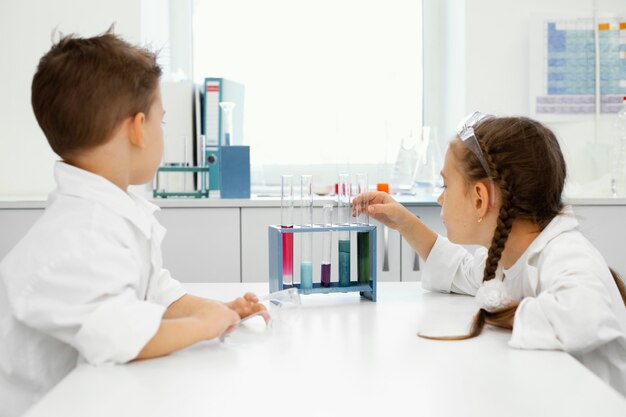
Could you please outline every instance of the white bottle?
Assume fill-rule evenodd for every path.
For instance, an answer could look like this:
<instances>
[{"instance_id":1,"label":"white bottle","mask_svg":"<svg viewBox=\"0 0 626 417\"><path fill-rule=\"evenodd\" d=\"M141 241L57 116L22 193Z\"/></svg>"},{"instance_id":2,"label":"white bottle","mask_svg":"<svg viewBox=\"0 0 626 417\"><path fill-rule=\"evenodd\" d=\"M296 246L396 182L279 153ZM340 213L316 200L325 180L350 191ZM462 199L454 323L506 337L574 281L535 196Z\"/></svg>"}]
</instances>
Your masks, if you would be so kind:
<instances>
[{"instance_id":1,"label":"white bottle","mask_svg":"<svg viewBox=\"0 0 626 417\"><path fill-rule=\"evenodd\" d=\"M394 165L391 179L392 191L399 194L407 194L411 192L412 178L417 160L416 141L412 130L407 138L402 138L396 160Z\"/></svg>"},{"instance_id":2,"label":"white bottle","mask_svg":"<svg viewBox=\"0 0 626 417\"><path fill-rule=\"evenodd\" d=\"M612 178L612 189L613 197L626 198L626 95L623 99L623 105L621 110L617 114L615 125L615 130L617 134L618 143L617 144L617 153Z\"/></svg>"},{"instance_id":3,"label":"white bottle","mask_svg":"<svg viewBox=\"0 0 626 417\"><path fill-rule=\"evenodd\" d=\"M418 159L414 169L413 180L413 194L419 197L431 199L438 197L441 191L442 181L440 173L443 163L443 158L439 146L436 129L425 125L422 129L421 139L418 143Z\"/></svg>"}]
</instances>

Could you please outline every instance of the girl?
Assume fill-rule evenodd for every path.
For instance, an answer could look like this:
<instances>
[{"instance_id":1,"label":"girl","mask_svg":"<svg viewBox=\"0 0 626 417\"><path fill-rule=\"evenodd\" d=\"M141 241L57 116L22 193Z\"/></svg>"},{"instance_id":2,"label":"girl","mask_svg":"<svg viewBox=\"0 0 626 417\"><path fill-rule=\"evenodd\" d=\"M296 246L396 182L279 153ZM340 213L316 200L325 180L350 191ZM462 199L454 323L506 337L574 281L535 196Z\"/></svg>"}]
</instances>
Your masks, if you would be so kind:
<instances>
[{"instance_id":1,"label":"girl","mask_svg":"<svg viewBox=\"0 0 626 417\"><path fill-rule=\"evenodd\" d=\"M497 118L476 112L469 116L457 131L458 136L448 147L442 172L444 187L437 201L442 207L441 216L447 231L447 238L439 236L386 193L372 192L357 196L353 204L357 209L367 199L369 214L377 220L399 231L425 261L421 286L432 290L474 295L482 307L475 317L469 335L437 338L425 337L442 340L458 340L479 336L485 323L513 330L509 346L524 349L556 349L568 352L617 390L626 396L626 292L623 284L609 269L601 255L578 230L578 223L570 207L565 207L561 199L566 173L564 158L554 134L538 122L525 118ZM481 245L473 254L464 249L463 244Z\"/></svg>"}]
</instances>

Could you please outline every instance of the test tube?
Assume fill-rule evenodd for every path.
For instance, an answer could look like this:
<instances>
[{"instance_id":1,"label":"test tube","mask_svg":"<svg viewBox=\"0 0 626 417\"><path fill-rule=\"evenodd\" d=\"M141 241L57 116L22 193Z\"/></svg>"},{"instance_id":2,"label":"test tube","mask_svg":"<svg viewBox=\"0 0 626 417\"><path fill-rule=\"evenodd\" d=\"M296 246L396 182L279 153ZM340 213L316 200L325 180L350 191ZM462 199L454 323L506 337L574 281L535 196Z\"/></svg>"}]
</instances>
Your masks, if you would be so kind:
<instances>
[{"instance_id":1,"label":"test tube","mask_svg":"<svg viewBox=\"0 0 626 417\"><path fill-rule=\"evenodd\" d=\"M281 181L281 228L293 228L294 195L293 194L293 179L292 175L283 175ZM293 286L293 233L282 233L282 246L283 254L282 265L283 287L286 288Z\"/></svg>"},{"instance_id":2,"label":"test tube","mask_svg":"<svg viewBox=\"0 0 626 417\"><path fill-rule=\"evenodd\" d=\"M321 269L321 287L330 287L331 278L332 236L332 231L323 232L323 249ZM332 227L332 217L333 205L324 205L323 210L323 219L325 227Z\"/></svg>"},{"instance_id":3,"label":"test tube","mask_svg":"<svg viewBox=\"0 0 626 417\"><path fill-rule=\"evenodd\" d=\"M338 235L339 282L339 286L346 287L350 285L350 231L340 231ZM350 174L340 174L338 186L338 224L348 226L350 223L350 197L351 195Z\"/></svg>"},{"instance_id":4,"label":"test tube","mask_svg":"<svg viewBox=\"0 0 626 417\"><path fill-rule=\"evenodd\" d=\"M370 276L370 235L369 231L357 231L357 274L359 284L369 284ZM360 225L369 225L368 204L368 199L362 199L357 211L358 211L357 223ZM366 193L368 189L367 174L357 174L357 193L359 194Z\"/></svg>"},{"instance_id":5,"label":"test tube","mask_svg":"<svg viewBox=\"0 0 626 417\"><path fill-rule=\"evenodd\" d=\"M300 285L301 290L306 291L312 289L312 234L304 231L301 235L301 252ZM304 229L313 227L313 204L312 179L312 175L301 175L301 225Z\"/></svg>"}]
</instances>

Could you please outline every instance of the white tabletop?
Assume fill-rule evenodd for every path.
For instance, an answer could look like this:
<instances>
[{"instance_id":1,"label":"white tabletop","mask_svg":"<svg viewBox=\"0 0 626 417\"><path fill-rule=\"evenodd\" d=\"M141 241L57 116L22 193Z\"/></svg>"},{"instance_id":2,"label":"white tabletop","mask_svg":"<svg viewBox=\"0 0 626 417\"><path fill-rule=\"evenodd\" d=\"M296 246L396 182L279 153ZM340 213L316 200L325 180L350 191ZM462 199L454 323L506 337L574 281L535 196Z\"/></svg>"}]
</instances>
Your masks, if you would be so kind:
<instances>
[{"instance_id":1,"label":"white tabletop","mask_svg":"<svg viewBox=\"0 0 626 417\"><path fill-rule=\"evenodd\" d=\"M50 416L247 416L332 416L375 415L464 416L607 416L626 415L626 400L566 353L551 351L522 351L508 347L509 332L489 328L477 339L453 342L431 341L416 337L417 330L432 334L464 334L476 308L473 298L426 292L416 283L379 283L377 303L360 299L357 293L302 296L303 306L292 323L280 322L270 331L260 332L254 323L235 332L223 343L212 341L204 342L166 357L118 366L79 366L27 413L27 417ZM185 284L191 293L223 300L234 298L249 289L263 295L268 289L266 284Z\"/></svg>"}]
</instances>

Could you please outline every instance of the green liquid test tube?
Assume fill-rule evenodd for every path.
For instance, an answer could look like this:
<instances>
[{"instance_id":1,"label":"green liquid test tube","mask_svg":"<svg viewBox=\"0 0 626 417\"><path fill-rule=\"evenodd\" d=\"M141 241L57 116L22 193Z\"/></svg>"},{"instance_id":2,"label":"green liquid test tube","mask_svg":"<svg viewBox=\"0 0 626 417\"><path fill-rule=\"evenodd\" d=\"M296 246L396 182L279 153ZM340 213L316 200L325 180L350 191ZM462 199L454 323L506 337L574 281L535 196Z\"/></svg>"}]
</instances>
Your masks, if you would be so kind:
<instances>
[{"instance_id":1,"label":"green liquid test tube","mask_svg":"<svg viewBox=\"0 0 626 417\"><path fill-rule=\"evenodd\" d=\"M350 231L340 231L338 234L338 247L339 251L338 256L339 266L338 270L339 276L339 287L350 287ZM338 191L338 223L347 227L350 223L350 197L351 195L350 174L342 174L339 176Z\"/></svg>"},{"instance_id":2,"label":"green liquid test tube","mask_svg":"<svg viewBox=\"0 0 626 417\"><path fill-rule=\"evenodd\" d=\"M357 274L359 284L369 284L370 280L370 232L357 232ZM361 202L358 211L357 223L360 225L369 225L368 205L368 201L365 197ZM368 190L367 174L357 174L357 192L359 195L367 192Z\"/></svg>"}]
</instances>

